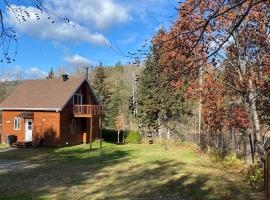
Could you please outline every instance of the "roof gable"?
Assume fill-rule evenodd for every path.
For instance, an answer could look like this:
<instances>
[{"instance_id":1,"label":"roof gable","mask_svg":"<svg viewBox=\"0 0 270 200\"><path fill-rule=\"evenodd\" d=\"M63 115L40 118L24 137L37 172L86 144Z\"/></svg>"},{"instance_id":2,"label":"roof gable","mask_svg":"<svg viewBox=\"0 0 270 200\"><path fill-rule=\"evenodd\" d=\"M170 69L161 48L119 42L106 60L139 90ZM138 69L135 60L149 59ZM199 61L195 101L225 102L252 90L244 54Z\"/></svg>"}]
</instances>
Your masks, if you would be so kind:
<instances>
[{"instance_id":1,"label":"roof gable","mask_svg":"<svg viewBox=\"0 0 270 200\"><path fill-rule=\"evenodd\" d=\"M59 79L35 80L26 80L21 83L0 105L0 110L35 110L56 111L61 111L66 104L69 100L83 83L86 80L83 78L71 78L66 81ZM90 85L88 81L87 81L91 90L91 92L96 100L99 102Z\"/></svg>"}]
</instances>

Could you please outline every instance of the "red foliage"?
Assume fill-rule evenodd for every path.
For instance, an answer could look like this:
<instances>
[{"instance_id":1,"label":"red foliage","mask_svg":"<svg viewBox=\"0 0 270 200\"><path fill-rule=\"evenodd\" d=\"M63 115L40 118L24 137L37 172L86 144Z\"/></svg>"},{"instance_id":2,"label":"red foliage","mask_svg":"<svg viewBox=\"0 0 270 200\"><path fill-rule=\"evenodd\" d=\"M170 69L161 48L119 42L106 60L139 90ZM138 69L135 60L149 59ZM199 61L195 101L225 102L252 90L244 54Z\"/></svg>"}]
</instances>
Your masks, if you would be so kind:
<instances>
[{"instance_id":1,"label":"red foliage","mask_svg":"<svg viewBox=\"0 0 270 200\"><path fill-rule=\"evenodd\" d=\"M230 9L239 1L207 0L198 1L190 0L186 0L184 3L180 4L178 17L169 31L158 35L153 40L154 45L159 45L160 62L164 67L165 73L171 73L173 78L171 85L184 91L185 98L194 100L198 100L201 94L203 106L203 115L204 123L215 130L220 130L225 126L231 125L236 128L247 128L251 127L251 120L247 110L250 103L249 95L252 90L265 92L268 87L270 92L270 86L269 82L270 76L270 38L267 32L267 24L269 24L269 17L270 1L261 3L257 0L247 0L237 7ZM202 94L200 93L199 76L199 70L202 66L204 70ZM215 52L219 47L223 52ZM228 102L238 106L228 106ZM251 101L259 102L259 99Z\"/></svg>"},{"instance_id":2,"label":"red foliage","mask_svg":"<svg viewBox=\"0 0 270 200\"><path fill-rule=\"evenodd\" d=\"M231 108L230 115L230 125L235 128L239 128L246 129L251 127L251 122L249 118L248 114L245 108L238 106L234 106Z\"/></svg>"}]
</instances>

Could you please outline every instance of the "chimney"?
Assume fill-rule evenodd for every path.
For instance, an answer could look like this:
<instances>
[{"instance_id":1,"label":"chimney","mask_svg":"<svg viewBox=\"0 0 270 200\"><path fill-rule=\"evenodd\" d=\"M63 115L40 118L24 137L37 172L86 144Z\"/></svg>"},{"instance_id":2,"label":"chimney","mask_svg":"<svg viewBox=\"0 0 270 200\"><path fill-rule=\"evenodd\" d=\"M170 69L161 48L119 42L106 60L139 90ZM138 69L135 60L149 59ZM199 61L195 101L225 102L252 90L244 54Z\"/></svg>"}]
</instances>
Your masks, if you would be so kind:
<instances>
[{"instance_id":1,"label":"chimney","mask_svg":"<svg viewBox=\"0 0 270 200\"><path fill-rule=\"evenodd\" d=\"M85 68L85 79L88 80L89 66L88 66L86 67Z\"/></svg>"},{"instance_id":2,"label":"chimney","mask_svg":"<svg viewBox=\"0 0 270 200\"><path fill-rule=\"evenodd\" d=\"M67 81L69 79L68 74L62 74L62 77L63 81Z\"/></svg>"}]
</instances>

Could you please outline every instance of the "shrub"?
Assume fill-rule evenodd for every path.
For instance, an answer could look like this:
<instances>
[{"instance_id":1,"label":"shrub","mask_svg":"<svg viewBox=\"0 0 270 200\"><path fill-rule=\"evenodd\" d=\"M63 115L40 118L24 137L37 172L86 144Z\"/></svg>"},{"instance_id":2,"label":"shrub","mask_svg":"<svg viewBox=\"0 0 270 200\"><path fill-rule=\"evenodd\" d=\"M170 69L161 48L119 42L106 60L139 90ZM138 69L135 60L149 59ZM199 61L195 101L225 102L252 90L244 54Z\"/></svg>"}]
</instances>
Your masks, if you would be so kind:
<instances>
[{"instance_id":1,"label":"shrub","mask_svg":"<svg viewBox=\"0 0 270 200\"><path fill-rule=\"evenodd\" d=\"M226 156L225 157L223 160L223 165L229 168L238 169L242 169L244 166L244 162L240 159L238 158L236 153L232 153Z\"/></svg>"},{"instance_id":2,"label":"shrub","mask_svg":"<svg viewBox=\"0 0 270 200\"><path fill-rule=\"evenodd\" d=\"M209 148L207 152L211 159L213 159L214 162L221 162L225 159L226 155L227 154L223 151L219 149L213 148Z\"/></svg>"},{"instance_id":3,"label":"shrub","mask_svg":"<svg viewBox=\"0 0 270 200\"><path fill-rule=\"evenodd\" d=\"M258 163L256 164L254 164L250 165L243 170L243 173L245 181L250 184L253 188L258 189L263 189L263 185L264 173L262 166Z\"/></svg>"},{"instance_id":4,"label":"shrub","mask_svg":"<svg viewBox=\"0 0 270 200\"><path fill-rule=\"evenodd\" d=\"M230 153L217 149L208 149L208 154L213 161L215 162L219 162L226 167L231 168L239 170L243 169L244 165L244 162L240 159L238 157L236 153Z\"/></svg>"},{"instance_id":5,"label":"shrub","mask_svg":"<svg viewBox=\"0 0 270 200\"><path fill-rule=\"evenodd\" d=\"M126 131L125 134L125 141L126 143L139 144L141 142L141 138L140 135L138 131Z\"/></svg>"},{"instance_id":6,"label":"shrub","mask_svg":"<svg viewBox=\"0 0 270 200\"><path fill-rule=\"evenodd\" d=\"M117 130L109 129L103 129L102 132L102 137L105 141L110 142L116 143L118 140L118 134ZM120 142L122 142L123 136L122 130L120 133Z\"/></svg>"}]
</instances>

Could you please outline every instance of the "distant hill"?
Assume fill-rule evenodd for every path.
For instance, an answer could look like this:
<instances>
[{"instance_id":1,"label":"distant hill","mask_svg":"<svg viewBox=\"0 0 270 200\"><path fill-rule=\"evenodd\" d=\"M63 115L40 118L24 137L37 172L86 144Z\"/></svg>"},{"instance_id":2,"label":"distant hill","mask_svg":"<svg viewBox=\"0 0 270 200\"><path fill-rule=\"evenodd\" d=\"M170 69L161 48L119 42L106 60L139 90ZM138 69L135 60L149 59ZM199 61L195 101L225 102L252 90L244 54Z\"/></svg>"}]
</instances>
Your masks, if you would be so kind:
<instances>
[{"instance_id":1,"label":"distant hill","mask_svg":"<svg viewBox=\"0 0 270 200\"><path fill-rule=\"evenodd\" d=\"M0 84L0 103L3 102L3 101L13 90L19 83L19 81L1 81ZM2 115L0 111L0 125L2 122Z\"/></svg>"},{"instance_id":2,"label":"distant hill","mask_svg":"<svg viewBox=\"0 0 270 200\"><path fill-rule=\"evenodd\" d=\"M8 96L19 83L21 81L4 81L0 82L0 103Z\"/></svg>"}]
</instances>

